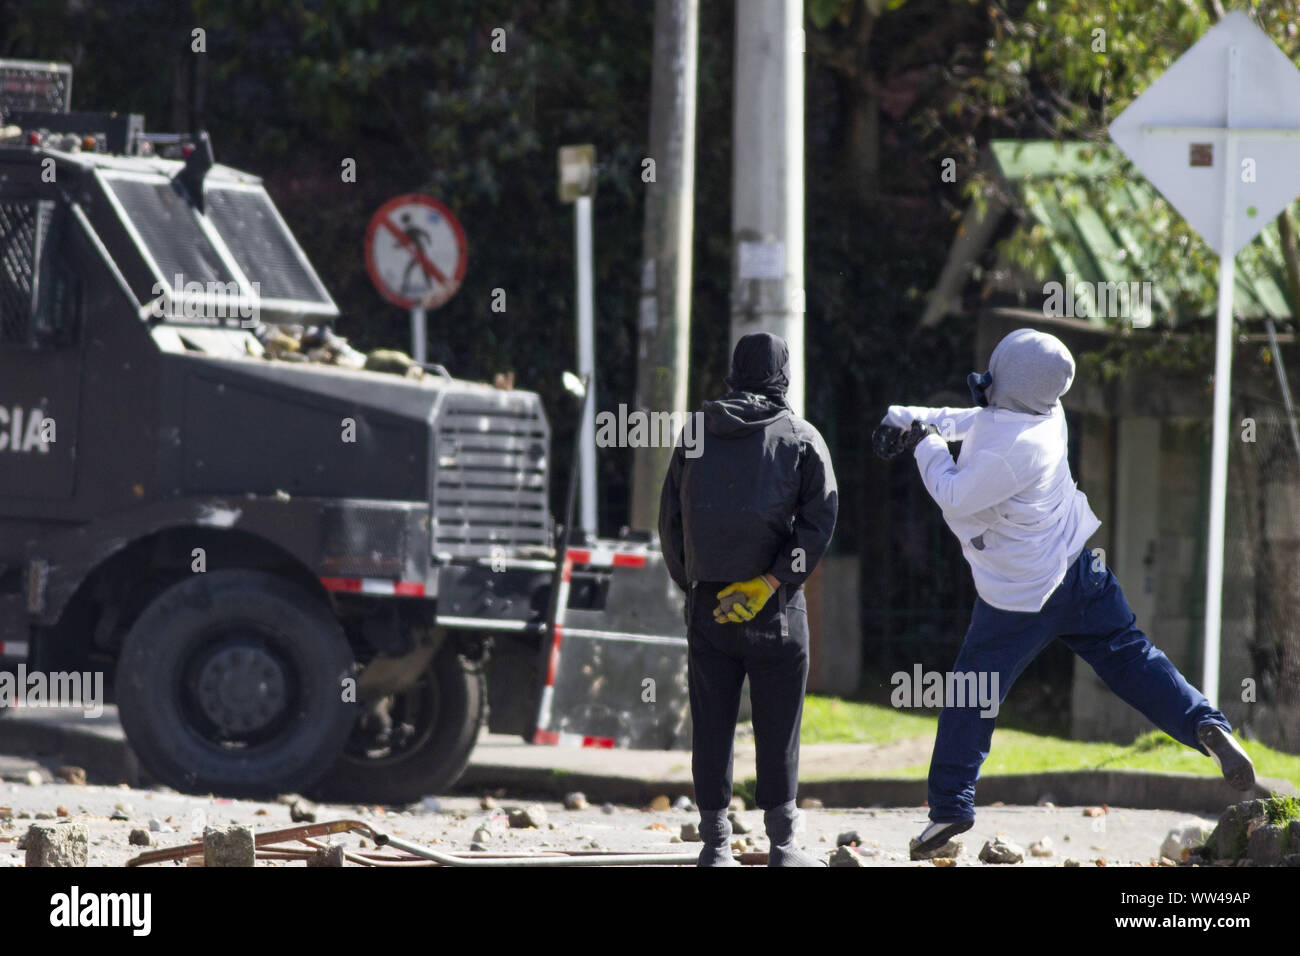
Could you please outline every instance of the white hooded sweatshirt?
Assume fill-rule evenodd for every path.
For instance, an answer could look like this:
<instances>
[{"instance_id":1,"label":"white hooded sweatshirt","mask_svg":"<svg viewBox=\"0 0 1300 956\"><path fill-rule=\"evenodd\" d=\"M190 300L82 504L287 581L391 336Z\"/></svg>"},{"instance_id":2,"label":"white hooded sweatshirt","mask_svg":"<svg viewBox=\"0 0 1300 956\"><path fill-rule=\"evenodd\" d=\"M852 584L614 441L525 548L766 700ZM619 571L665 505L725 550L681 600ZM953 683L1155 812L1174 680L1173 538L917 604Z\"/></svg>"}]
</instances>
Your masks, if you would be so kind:
<instances>
[{"instance_id":1,"label":"white hooded sweatshirt","mask_svg":"<svg viewBox=\"0 0 1300 956\"><path fill-rule=\"evenodd\" d=\"M1038 612L1063 579L1071 564L1101 524L1073 480L1068 465L1066 420L1059 398L1073 381L1074 363L1067 349L1055 337L1032 330L1019 330L1002 339L990 359L989 407L947 408L891 406L885 423L907 428L914 419L937 426L944 437L930 435L915 446L915 458L925 487L940 507L947 523L959 540L980 597L993 607L1008 611ZM962 441L962 450L954 463L946 442Z\"/></svg>"}]
</instances>

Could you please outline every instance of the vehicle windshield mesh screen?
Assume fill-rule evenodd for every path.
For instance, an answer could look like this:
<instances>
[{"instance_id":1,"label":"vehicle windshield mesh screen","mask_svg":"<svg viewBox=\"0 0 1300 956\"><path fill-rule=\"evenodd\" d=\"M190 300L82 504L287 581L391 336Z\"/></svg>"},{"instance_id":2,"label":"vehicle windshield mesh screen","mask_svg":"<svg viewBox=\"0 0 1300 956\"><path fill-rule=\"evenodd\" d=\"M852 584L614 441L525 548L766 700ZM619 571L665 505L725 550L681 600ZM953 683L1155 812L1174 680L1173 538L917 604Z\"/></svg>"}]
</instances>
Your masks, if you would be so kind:
<instances>
[{"instance_id":1,"label":"vehicle windshield mesh screen","mask_svg":"<svg viewBox=\"0 0 1300 956\"><path fill-rule=\"evenodd\" d=\"M303 265L289 236L275 215L269 198L263 192L238 189L223 189L210 186L204 193L209 217L249 281L258 284L261 298L284 299L321 303L329 301L312 275Z\"/></svg>"},{"instance_id":2,"label":"vehicle windshield mesh screen","mask_svg":"<svg viewBox=\"0 0 1300 956\"><path fill-rule=\"evenodd\" d=\"M187 282L228 284L236 281L201 228L196 213L170 182L148 182L125 179L110 179L108 184L142 238L147 250L159 267L165 281L175 286L178 273Z\"/></svg>"}]
</instances>

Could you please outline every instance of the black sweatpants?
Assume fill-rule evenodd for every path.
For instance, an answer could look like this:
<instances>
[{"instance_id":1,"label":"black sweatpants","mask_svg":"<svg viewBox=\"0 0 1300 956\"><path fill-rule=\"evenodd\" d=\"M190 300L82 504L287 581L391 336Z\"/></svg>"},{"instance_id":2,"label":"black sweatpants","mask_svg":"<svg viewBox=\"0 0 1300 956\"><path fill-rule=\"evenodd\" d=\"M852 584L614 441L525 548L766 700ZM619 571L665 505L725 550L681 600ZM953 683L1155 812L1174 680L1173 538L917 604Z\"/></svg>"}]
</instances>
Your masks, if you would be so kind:
<instances>
[{"instance_id":1,"label":"black sweatpants","mask_svg":"<svg viewBox=\"0 0 1300 956\"><path fill-rule=\"evenodd\" d=\"M724 809L732 798L733 743L744 677L748 674L756 749L757 807L768 810L794 800L796 796L801 718L808 670L809 638L804 590L784 583L751 622L718 624L713 618L717 596L730 582L699 582L688 595L689 688L693 730L692 768L697 806L703 811Z\"/></svg>"}]
</instances>

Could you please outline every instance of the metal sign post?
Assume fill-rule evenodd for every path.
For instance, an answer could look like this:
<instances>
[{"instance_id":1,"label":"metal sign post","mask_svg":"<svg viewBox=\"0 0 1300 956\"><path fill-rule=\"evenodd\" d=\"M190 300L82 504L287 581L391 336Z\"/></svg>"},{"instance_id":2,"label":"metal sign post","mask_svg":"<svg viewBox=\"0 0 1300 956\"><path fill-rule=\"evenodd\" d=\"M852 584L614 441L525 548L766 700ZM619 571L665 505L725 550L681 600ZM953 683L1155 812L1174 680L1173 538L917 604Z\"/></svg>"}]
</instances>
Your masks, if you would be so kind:
<instances>
[{"instance_id":1,"label":"metal sign post","mask_svg":"<svg viewBox=\"0 0 1300 956\"><path fill-rule=\"evenodd\" d=\"M1212 28L1111 125L1109 135L1220 257L1214 385L1210 515L1208 532L1202 692L1218 706L1232 352L1232 305L1235 282L1235 255L1300 193L1300 73L1281 50L1240 11L1233 12Z\"/></svg>"},{"instance_id":2,"label":"metal sign post","mask_svg":"<svg viewBox=\"0 0 1300 956\"><path fill-rule=\"evenodd\" d=\"M576 258L578 373L586 382L589 392L595 390L594 345L592 200L595 186L595 147L591 145L563 146L559 151L559 193L561 201L574 202ZM584 401L581 425L580 474L581 495L580 530L594 536L598 529L595 446L594 401Z\"/></svg>"}]
</instances>

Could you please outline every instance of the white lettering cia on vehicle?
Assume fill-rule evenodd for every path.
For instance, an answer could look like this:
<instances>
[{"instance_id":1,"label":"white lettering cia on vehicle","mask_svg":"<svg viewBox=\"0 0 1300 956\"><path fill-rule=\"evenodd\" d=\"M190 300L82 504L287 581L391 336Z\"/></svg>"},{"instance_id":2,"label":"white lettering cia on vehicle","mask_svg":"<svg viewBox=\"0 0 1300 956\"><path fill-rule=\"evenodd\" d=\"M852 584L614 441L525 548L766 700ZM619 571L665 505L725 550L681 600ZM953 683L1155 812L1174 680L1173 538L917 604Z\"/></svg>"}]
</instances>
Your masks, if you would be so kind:
<instances>
[{"instance_id":1,"label":"white lettering cia on vehicle","mask_svg":"<svg viewBox=\"0 0 1300 956\"><path fill-rule=\"evenodd\" d=\"M54 440L54 420L46 417L44 411L39 408L25 410L19 406L5 406L0 403L0 451L8 451L29 453L34 450L44 453L50 452L50 445Z\"/></svg>"}]
</instances>

